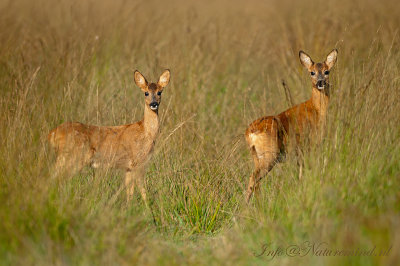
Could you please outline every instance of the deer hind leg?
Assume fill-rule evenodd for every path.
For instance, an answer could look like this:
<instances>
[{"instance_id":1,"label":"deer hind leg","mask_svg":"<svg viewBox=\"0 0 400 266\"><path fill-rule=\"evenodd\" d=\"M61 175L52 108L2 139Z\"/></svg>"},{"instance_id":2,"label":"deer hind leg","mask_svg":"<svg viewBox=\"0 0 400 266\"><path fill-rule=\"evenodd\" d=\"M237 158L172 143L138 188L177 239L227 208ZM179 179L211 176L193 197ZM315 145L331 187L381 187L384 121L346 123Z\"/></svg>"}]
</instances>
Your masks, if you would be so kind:
<instances>
[{"instance_id":1,"label":"deer hind leg","mask_svg":"<svg viewBox=\"0 0 400 266\"><path fill-rule=\"evenodd\" d=\"M56 162L52 171L52 177L57 177L61 175L67 174L71 176L72 176L81 171L84 166L86 165L84 162L76 160L66 158L63 156L58 156Z\"/></svg>"},{"instance_id":2,"label":"deer hind leg","mask_svg":"<svg viewBox=\"0 0 400 266\"><path fill-rule=\"evenodd\" d=\"M68 173L69 175L73 175L81 171L83 167L89 164L93 155L93 151L86 149L77 149L79 150L66 153L61 153L57 155L56 162L52 171L52 176L55 177Z\"/></svg>"},{"instance_id":3,"label":"deer hind leg","mask_svg":"<svg viewBox=\"0 0 400 266\"><path fill-rule=\"evenodd\" d=\"M255 167L255 169L249 179L246 196L246 200L248 203L254 191L258 191L260 182L263 177L266 176L276 163L278 159L279 154L278 143L268 135L264 135L259 136L260 140L251 147L251 151Z\"/></svg>"},{"instance_id":4,"label":"deer hind leg","mask_svg":"<svg viewBox=\"0 0 400 266\"><path fill-rule=\"evenodd\" d=\"M269 154L271 155L266 155L262 158L255 158L253 159L255 164L255 169L249 179L249 183L248 185L247 192L246 200L248 203L253 193L258 191L260 186L260 182L263 177L266 176L276 163L277 158L277 154Z\"/></svg>"},{"instance_id":5,"label":"deer hind leg","mask_svg":"<svg viewBox=\"0 0 400 266\"><path fill-rule=\"evenodd\" d=\"M255 190L256 194L260 187L261 179L267 175L272 169L276 163L277 161L277 154L272 155L268 157L270 158L260 160L259 162L259 166L256 168L260 169L259 172L258 178L256 180L255 178L255 183L254 192Z\"/></svg>"},{"instance_id":6,"label":"deer hind leg","mask_svg":"<svg viewBox=\"0 0 400 266\"><path fill-rule=\"evenodd\" d=\"M60 155L56 157L56 161L54 165L51 170L51 177L54 178L55 178L61 175L66 169L67 160L65 157L66 156Z\"/></svg>"}]
</instances>

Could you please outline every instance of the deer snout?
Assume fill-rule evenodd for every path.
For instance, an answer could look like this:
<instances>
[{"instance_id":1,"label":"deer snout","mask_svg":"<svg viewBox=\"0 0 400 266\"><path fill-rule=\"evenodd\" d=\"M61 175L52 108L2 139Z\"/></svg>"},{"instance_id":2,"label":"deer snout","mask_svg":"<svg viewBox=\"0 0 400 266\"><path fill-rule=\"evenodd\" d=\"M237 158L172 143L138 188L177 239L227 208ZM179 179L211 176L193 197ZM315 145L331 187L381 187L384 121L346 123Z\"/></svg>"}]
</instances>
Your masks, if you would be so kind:
<instances>
[{"instance_id":1,"label":"deer snout","mask_svg":"<svg viewBox=\"0 0 400 266\"><path fill-rule=\"evenodd\" d=\"M326 84L326 81L323 79L318 79L316 84L318 89L320 89L320 90L325 88Z\"/></svg>"},{"instance_id":2,"label":"deer snout","mask_svg":"<svg viewBox=\"0 0 400 266\"><path fill-rule=\"evenodd\" d=\"M149 103L151 104L149 105L152 111L153 110L157 110L159 106L159 103L157 102L151 102L153 103Z\"/></svg>"}]
</instances>

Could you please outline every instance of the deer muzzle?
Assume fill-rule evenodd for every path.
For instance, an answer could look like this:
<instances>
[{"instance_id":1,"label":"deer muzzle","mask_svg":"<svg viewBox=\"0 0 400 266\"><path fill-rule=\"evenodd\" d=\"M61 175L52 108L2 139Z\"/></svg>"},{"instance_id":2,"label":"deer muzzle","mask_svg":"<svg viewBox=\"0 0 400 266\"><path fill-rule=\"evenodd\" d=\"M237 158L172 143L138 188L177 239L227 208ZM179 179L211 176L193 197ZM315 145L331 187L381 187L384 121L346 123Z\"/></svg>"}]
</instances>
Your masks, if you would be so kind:
<instances>
[{"instance_id":1,"label":"deer muzzle","mask_svg":"<svg viewBox=\"0 0 400 266\"><path fill-rule=\"evenodd\" d=\"M326 81L324 80L318 80L316 84L318 89L320 90L324 89L326 85Z\"/></svg>"},{"instance_id":2,"label":"deer muzzle","mask_svg":"<svg viewBox=\"0 0 400 266\"><path fill-rule=\"evenodd\" d=\"M155 102L151 102L153 103L149 103L151 104L149 105L152 111L153 110L157 110L159 106L159 103Z\"/></svg>"}]
</instances>

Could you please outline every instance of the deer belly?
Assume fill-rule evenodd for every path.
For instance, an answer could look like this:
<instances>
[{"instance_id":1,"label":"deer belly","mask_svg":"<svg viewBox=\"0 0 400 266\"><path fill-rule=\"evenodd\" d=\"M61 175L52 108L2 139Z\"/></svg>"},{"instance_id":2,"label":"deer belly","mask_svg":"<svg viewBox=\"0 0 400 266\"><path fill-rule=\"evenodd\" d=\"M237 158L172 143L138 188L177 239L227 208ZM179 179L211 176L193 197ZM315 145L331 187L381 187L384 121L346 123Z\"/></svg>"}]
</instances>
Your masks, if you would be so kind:
<instances>
[{"instance_id":1,"label":"deer belly","mask_svg":"<svg viewBox=\"0 0 400 266\"><path fill-rule=\"evenodd\" d=\"M130 157L128 150L119 144L115 145L104 143L104 144L93 149L94 151L93 156L91 162L91 167L96 168L121 168L129 164Z\"/></svg>"},{"instance_id":2,"label":"deer belly","mask_svg":"<svg viewBox=\"0 0 400 266\"><path fill-rule=\"evenodd\" d=\"M108 152L110 153L95 153L91 161L91 167L96 168L126 168L130 163L130 158L131 157L126 154L114 153Z\"/></svg>"},{"instance_id":3,"label":"deer belly","mask_svg":"<svg viewBox=\"0 0 400 266\"><path fill-rule=\"evenodd\" d=\"M120 142L118 146L110 144L103 143L103 145L97 148L94 153L91 162L91 167L96 168L113 168L132 169L139 166L145 164L149 160L150 154L153 151L154 143L153 141L144 143L138 140L132 142L127 145L121 145Z\"/></svg>"}]
</instances>

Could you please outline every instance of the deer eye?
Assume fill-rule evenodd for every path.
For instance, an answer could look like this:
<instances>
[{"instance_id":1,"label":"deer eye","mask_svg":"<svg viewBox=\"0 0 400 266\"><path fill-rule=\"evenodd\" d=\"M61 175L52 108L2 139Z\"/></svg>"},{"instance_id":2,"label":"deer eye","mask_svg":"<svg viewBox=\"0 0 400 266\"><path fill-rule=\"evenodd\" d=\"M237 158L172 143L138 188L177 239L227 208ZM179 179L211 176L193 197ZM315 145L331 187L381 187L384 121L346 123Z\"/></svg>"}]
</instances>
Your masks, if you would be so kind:
<instances>
[{"instance_id":1,"label":"deer eye","mask_svg":"<svg viewBox=\"0 0 400 266\"><path fill-rule=\"evenodd\" d=\"M311 76L314 76L315 74L315 72L310 72Z\"/></svg>"},{"instance_id":2,"label":"deer eye","mask_svg":"<svg viewBox=\"0 0 400 266\"><path fill-rule=\"evenodd\" d=\"M150 94L147 92L145 92L145 96L148 96Z\"/></svg>"},{"instance_id":3,"label":"deer eye","mask_svg":"<svg viewBox=\"0 0 400 266\"><path fill-rule=\"evenodd\" d=\"M324 73L325 75L329 75L330 72L329 71L325 71Z\"/></svg>"},{"instance_id":4,"label":"deer eye","mask_svg":"<svg viewBox=\"0 0 400 266\"><path fill-rule=\"evenodd\" d=\"M156 94L160 96L162 93L161 91L160 91Z\"/></svg>"}]
</instances>

